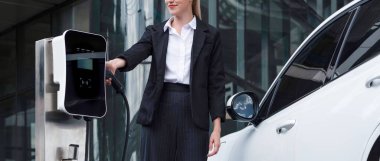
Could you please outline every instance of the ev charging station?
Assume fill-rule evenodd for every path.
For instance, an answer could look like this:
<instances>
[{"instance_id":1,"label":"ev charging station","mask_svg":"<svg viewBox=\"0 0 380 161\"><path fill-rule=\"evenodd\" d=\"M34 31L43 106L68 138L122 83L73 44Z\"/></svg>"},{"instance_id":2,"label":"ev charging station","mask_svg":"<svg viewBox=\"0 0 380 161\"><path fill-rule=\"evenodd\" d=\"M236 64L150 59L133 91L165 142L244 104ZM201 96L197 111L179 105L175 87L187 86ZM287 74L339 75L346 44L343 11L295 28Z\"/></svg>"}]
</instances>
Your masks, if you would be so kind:
<instances>
[{"instance_id":1,"label":"ev charging station","mask_svg":"<svg viewBox=\"0 0 380 161\"><path fill-rule=\"evenodd\" d=\"M86 123L82 118L102 118L107 112L105 88L105 81L106 41L101 35L72 30L67 30L60 36L52 38L48 38L36 41L36 51L35 55L36 69L36 83L35 94L36 100L35 104L36 110L35 118L36 124L36 140L35 144L36 150L36 160L41 161L71 161L76 160L81 161L85 161L86 141Z\"/></svg>"}]
</instances>

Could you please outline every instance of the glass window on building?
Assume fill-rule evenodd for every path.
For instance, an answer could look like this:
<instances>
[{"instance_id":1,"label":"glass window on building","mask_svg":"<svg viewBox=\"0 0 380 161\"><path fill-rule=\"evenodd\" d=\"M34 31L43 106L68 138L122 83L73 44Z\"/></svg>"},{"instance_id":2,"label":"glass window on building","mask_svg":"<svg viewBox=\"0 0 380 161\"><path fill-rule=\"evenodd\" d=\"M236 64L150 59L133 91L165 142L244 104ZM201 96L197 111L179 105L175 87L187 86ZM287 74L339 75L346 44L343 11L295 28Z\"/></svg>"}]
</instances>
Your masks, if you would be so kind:
<instances>
[{"instance_id":1,"label":"glass window on building","mask_svg":"<svg viewBox=\"0 0 380 161\"><path fill-rule=\"evenodd\" d=\"M16 65L14 62L16 62L16 35L15 31L0 35L0 48L2 52L1 51L0 58L0 70L2 70L0 77L0 83L1 87L0 94L0 98L4 98L11 94L16 92L17 81L16 80L17 75L16 68L17 70ZM4 72L6 68L7 72Z\"/></svg>"},{"instance_id":2,"label":"glass window on building","mask_svg":"<svg viewBox=\"0 0 380 161\"><path fill-rule=\"evenodd\" d=\"M50 37L50 16L48 15L26 23L25 25L19 26L10 32L0 35L0 50L3 51L0 55L0 73L2 73L0 77L0 131L0 161L29 161L34 160L35 156L34 134L35 126L35 106L34 102L35 98L35 60L35 41L44 38Z\"/></svg>"}]
</instances>

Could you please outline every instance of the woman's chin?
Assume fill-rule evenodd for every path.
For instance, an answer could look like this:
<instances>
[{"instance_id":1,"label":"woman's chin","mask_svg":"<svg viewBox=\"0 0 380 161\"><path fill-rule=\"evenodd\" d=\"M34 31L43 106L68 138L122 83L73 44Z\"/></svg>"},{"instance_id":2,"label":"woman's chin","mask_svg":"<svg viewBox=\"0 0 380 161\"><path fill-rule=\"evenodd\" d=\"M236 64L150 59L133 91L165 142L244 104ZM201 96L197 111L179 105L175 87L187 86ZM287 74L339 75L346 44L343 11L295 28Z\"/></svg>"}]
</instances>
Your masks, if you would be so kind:
<instances>
[{"instance_id":1,"label":"woman's chin","mask_svg":"<svg viewBox=\"0 0 380 161\"><path fill-rule=\"evenodd\" d=\"M177 16L178 14L178 12L174 10L169 10L169 13L173 16Z\"/></svg>"}]
</instances>

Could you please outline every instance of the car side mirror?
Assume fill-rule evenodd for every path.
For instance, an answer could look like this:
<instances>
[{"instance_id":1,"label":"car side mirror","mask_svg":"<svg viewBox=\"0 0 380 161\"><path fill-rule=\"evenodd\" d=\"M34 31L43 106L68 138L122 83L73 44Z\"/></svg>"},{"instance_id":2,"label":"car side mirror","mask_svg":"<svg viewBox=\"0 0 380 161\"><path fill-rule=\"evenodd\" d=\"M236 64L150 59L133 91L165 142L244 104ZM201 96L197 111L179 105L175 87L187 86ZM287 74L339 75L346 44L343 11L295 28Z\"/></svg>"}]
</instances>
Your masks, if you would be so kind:
<instances>
[{"instance_id":1,"label":"car side mirror","mask_svg":"<svg viewBox=\"0 0 380 161\"><path fill-rule=\"evenodd\" d=\"M252 121L256 116L258 112L259 106L259 100L257 96L252 92L240 92L230 97L227 102L227 111L230 116L234 120L245 122Z\"/></svg>"}]
</instances>

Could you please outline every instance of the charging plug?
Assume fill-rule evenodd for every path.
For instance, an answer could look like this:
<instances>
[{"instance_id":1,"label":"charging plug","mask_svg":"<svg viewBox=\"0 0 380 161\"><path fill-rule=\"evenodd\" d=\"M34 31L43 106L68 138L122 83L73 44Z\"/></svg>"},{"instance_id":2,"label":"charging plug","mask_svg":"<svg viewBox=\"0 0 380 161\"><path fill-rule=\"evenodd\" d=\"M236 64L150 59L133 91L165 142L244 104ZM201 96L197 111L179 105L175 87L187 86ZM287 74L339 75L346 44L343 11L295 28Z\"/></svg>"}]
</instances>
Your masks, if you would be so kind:
<instances>
[{"instance_id":1,"label":"charging plug","mask_svg":"<svg viewBox=\"0 0 380 161\"><path fill-rule=\"evenodd\" d=\"M106 71L106 79L111 79L111 84L114 89L115 89L116 93L123 93L124 88L120 81L109 71Z\"/></svg>"}]
</instances>

